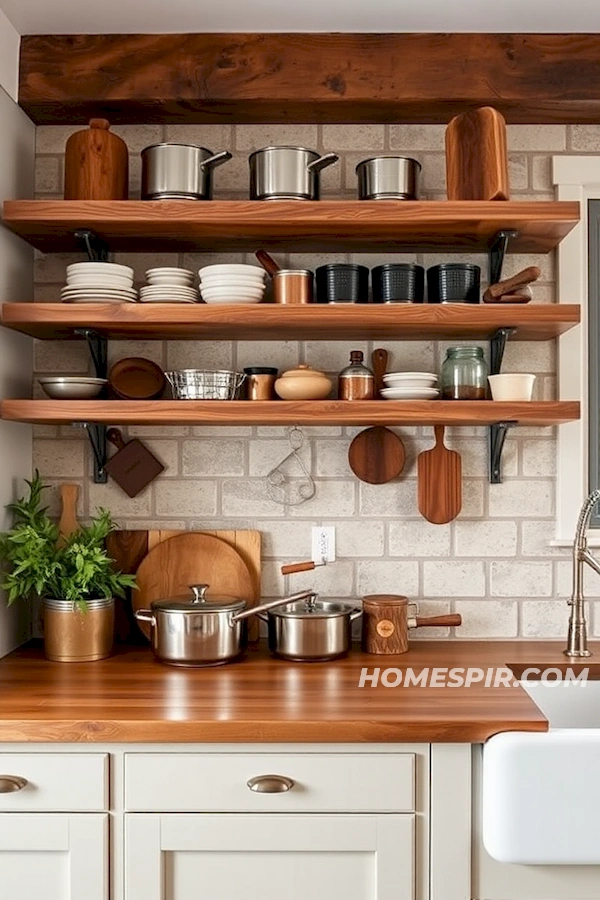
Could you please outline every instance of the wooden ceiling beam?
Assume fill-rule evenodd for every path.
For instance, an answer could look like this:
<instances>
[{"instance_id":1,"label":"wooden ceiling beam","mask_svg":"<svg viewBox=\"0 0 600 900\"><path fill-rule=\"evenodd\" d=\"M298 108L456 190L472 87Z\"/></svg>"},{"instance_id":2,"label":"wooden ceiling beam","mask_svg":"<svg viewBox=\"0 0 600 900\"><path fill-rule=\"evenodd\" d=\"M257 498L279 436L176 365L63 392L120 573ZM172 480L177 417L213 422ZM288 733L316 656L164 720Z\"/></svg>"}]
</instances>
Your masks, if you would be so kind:
<instances>
[{"instance_id":1,"label":"wooden ceiling beam","mask_svg":"<svg viewBox=\"0 0 600 900\"><path fill-rule=\"evenodd\" d=\"M83 123L92 116L105 116L115 123L161 122L178 123L234 122L238 123L291 122L371 123L384 122L444 123L468 106L493 105L512 123L600 123L600 34L329 34L241 34L79 35L23 36L21 46L19 103L37 124Z\"/></svg>"}]
</instances>

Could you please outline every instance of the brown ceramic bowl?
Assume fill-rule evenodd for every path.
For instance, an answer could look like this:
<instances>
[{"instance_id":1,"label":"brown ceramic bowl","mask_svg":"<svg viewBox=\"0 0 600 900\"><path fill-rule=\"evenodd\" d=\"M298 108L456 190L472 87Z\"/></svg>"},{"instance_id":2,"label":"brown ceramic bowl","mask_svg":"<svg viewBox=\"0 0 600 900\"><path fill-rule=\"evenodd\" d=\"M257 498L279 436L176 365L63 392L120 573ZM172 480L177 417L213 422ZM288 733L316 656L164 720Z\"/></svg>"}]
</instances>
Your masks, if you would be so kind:
<instances>
[{"instance_id":1,"label":"brown ceramic bowl","mask_svg":"<svg viewBox=\"0 0 600 900\"><path fill-rule=\"evenodd\" d=\"M142 358L125 358L118 361L112 366L108 378L110 387L115 395L123 399L140 400L152 399L162 395L165 385L165 375L161 368L152 361Z\"/></svg>"}]
</instances>

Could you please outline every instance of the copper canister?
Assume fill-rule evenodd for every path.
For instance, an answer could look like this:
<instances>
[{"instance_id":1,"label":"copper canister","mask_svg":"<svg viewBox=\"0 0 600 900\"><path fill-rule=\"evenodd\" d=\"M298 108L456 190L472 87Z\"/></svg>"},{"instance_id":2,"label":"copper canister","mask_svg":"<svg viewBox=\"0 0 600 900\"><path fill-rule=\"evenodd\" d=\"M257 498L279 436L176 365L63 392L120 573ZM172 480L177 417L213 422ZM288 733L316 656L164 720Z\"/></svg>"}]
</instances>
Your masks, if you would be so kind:
<instances>
[{"instance_id":1,"label":"copper canister","mask_svg":"<svg viewBox=\"0 0 600 900\"><path fill-rule=\"evenodd\" d=\"M44 632L45 654L49 660L64 662L82 662L102 659L110 655L113 646L114 630L114 599L98 599L88 601L86 609L79 609L70 602L65 600L45 599L44 604Z\"/></svg>"},{"instance_id":2,"label":"copper canister","mask_svg":"<svg viewBox=\"0 0 600 900\"><path fill-rule=\"evenodd\" d=\"M400 654L408 651L408 598L401 595L368 595L363 598L362 641L362 648L364 652L375 654Z\"/></svg>"},{"instance_id":3,"label":"copper canister","mask_svg":"<svg viewBox=\"0 0 600 900\"><path fill-rule=\"evenodd\" d=\"M278 374L278 368L256 366L244 368L244 373L246 376L246 399L252 401L270 400L277 399L274 387Z\"/></svg>"},{"instance_id":4,"label":"copper canister","mask_svg":"<svg viewBox=\"0 0 600 900\"><path fill-rule=\"evenodd\" d=\"M291 305L307 304L313 302L313 273L308 270L288 270L282 269L273 274L273 296L276 303Z\"/></svg>"}]
</instances>

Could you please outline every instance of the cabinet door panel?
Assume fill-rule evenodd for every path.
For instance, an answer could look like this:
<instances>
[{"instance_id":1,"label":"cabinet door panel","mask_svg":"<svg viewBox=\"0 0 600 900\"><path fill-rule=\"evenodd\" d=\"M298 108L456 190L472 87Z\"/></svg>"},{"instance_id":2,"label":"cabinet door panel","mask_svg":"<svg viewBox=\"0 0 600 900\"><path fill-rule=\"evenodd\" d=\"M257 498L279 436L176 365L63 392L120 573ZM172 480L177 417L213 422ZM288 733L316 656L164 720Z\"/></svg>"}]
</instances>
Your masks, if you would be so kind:
<instances>
[{"instance_id":1,"label":"cabinet door panel","mask_svg":"<svg viewBox=\"0 0 600 900\"><path fill-rule=\"evenodd\" d=\"M107 853L108 821L107 815L58 815L2 814L0 818L0 895L3 900L103 900L108 899L108 857Z\"/></svg>"},{"instance_id":2,"label":"cabinet door panel","mask_svg":"<svg viewBox=\"0 0 600 900\"><path fill-rule=\"evenodd\" d=\"M291 815L127 815L126 900L290 900L329 900L333 897L342 897L346 900L414 900L414 815L297 816Z\"/></svg>"}]
</instances>

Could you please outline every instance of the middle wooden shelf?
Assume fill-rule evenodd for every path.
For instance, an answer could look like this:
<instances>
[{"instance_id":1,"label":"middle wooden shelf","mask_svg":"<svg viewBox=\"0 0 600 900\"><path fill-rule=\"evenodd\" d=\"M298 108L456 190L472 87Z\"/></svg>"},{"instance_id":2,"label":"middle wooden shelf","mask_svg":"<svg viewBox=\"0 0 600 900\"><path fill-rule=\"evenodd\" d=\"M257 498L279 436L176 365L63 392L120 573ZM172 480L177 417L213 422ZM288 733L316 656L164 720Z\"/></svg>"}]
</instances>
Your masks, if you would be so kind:
<instances>
[{"instance_id":1,"label":"middle wooden shelf","mask_svg":"<svg viewBox=\"0 0 600 900\"><path fill-rule=\"evenodd\" d=\"M503 422L535 426L552 426L576 420L580 417L579 401L498 402L494 401L343 401L339 400L271 401L210 401L164 400L142 401L104 400L7 400L1 402L1 417L6 420L38 424L67 424L81 422L112 425L302 425L345 425L349 426L394 425L492 425Z\"/></svg>"},{"instance_id":2,"label":"middle wooden shelf","mask_svg":"<svg viewBox=\"0 0 600 900\"><path fill-rule=\"evenodd\" d=\"M580 306L575 304L446 304L358 304L287 306L272 304L240 305L123 303L119 304L6 303L1 307L0 324L40 339L73 339L77 330L90 330L110 339L179 340L353 340L490 340L501 328L515 329L512 339L534 341L553 339L580 323Z\"/></svg>"}]
</instances>

